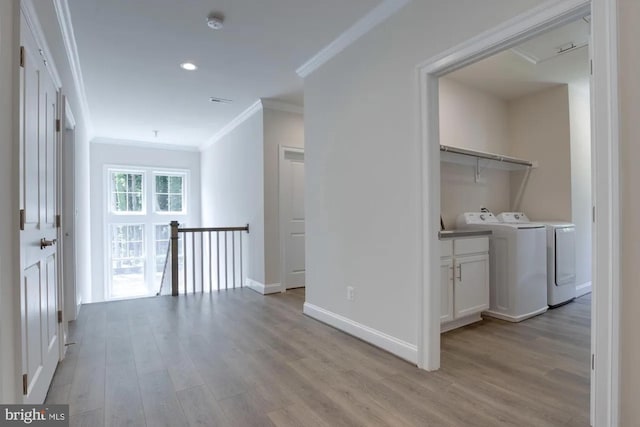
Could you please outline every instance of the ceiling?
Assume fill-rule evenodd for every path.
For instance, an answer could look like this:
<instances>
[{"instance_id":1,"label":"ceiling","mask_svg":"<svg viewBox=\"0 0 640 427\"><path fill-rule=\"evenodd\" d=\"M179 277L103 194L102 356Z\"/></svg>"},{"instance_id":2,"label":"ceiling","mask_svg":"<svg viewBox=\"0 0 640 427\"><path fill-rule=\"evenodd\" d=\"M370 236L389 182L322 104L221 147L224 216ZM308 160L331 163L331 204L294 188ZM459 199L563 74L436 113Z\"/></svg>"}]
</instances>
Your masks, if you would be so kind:
<instances>
[{"instance_id":1,"label":"ceiling","mask_svg":"<svg viewBox=\"0 0 640 427\"><path fill-rule=\"evenodd\" d=\"M380 4L382 0L184 0L68 0L91 117L96 136L109 138L196 146L200 145L260 98L276 99L298 105L303 105L302 79L294 71L372 9ZM213 12L225 14L224 28L215 32L206 25L206 17ZM198 70L191 72L183 71L178 65L188 60L198 65ZM211 96L233 100L231 104L219 104L208 101Z\"/></svg>"},{"instance_id":2,"label":"ceiling","mask_svg":"<svg viewBox=\"0 0 640 427\"><path fill-rule=\"evenodd\" d=\"M511 100L561 84L589 81L589 54L587 44L589 24L581 19L552 31L543 34L516 47L505 51L451 73L445 77L494 95L505 100ZM578 47L561 54L556 52L573 42Z\"/></svg>"}]
</instances>

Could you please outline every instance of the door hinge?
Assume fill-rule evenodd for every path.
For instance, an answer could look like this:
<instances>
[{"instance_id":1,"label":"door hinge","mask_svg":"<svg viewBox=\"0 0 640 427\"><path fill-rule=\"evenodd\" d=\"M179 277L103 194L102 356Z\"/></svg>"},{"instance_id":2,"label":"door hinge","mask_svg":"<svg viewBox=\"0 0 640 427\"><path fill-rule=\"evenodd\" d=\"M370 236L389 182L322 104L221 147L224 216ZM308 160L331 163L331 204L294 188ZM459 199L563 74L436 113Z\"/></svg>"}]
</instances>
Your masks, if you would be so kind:
<instances>
[{"instance_id":1,"label":"door hinge","mask_svg":"<svg viewBox=\"0 0 640 427\"><path fill-rule=\"evenodd\" d=\"M62 310L58 310L57 314L58 318L58 323L62 323L63 319L63 314Z\"/></svg>"},{"instance_id":2,"label":"door hinge","mask_svg":"<svg viewBox=\"0 0 640 427\"><path fill-rule=\"evenodd\" d=\"M28 393L28 375L25 373L22 378L23 382L23 395L27 395Z\"/></svg>"},{"instance_id":3,"label":"door hinge","mask_svg":"<svg viewBox=\"0 0 640 427\"><path fill-rule=\"evenodd\" d=\"M592 354L591 363L591 369L594 370L595 370L595 354Z\"/></svg>"},{"instance_id":4,"label":"door hinge","mask_svg":"<svg viewBox=\"0 0 640 427\"><path fill-rule=\"evenodd\" d=\"M20 63L20 67L24 68L25 64L25 51L24 46L21 46L20 49L20 59L19 57Z\"/></svg>"},{"instance_id":5,"label":"door hinge","mask_svg":"<svg viewBox=\"0 0 640 427\"><path fill-rule=\"evenodd\" d=\"M590 74L593 75L593 60L590 60Z\"/></svg>"},{"instance_id":6,"label":"door hinge","mask_svg":"<svg viewBox=\"0 0 640 427\"><path fill-rule=\"evenodd\" d=\"M20 226L20 230L24 230L25 229L26 215L25 210L23 209L21 209L19 213Z\"/></svg>"},{"instance_id":7,"label":"door hinge","mask_svg":"<svg viewBox=\"0 0 640 427\"><path fill-rule=\"evenodd\" d=\"M61 130L61 121L60 119L56 119L56 132L60 132Z\"/></svg>"},{"instance_id":8,"label":"door hinge","mask_svg":"<svg viewBox=\"0 0 640 427\"><path fill-rule=\"evenodd\" d=\"M55 220L56 224L56 228L61 228L61 215L59 214L57 214Z\"/></svg>"},{"instance_id":9,"label":"door hinge","mask_svg":"<svg viewBox=\"0 0 640 427\"><path fill-rule=\"evenodd\" d=\"M596 221L596 209L594 205L592 208L592 222L595 223Z\"/></svg>"}]
</instances>

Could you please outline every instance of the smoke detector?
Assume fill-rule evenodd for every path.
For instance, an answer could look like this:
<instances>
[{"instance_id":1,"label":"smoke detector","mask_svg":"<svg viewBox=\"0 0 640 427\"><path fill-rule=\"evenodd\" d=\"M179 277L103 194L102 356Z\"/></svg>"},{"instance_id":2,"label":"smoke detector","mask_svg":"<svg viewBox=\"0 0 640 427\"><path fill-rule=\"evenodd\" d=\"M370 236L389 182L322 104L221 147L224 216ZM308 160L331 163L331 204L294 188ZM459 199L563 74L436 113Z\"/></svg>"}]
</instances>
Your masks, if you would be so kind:
<instances>
[{"instance_id":1,"label":"smoke detector","mask_svg":"<svg viewBox=\"0 0 640 427\"><path fill-rule=\"evenodd\" d=\"M224 18L221 14L210 14L207 19L207 23L208 27L214 30L218 30L223 28L223 24Z\"/></svg>"}]
</instances>

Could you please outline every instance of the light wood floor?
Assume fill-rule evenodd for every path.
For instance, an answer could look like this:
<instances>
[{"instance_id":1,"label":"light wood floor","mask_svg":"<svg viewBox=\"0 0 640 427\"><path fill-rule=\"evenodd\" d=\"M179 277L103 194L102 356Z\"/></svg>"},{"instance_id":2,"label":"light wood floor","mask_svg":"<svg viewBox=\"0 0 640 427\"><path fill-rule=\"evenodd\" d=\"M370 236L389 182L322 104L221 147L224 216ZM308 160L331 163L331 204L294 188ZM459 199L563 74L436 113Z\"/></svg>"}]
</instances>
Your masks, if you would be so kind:
<instances>
[{"instance_id":1,"label":"light wood floor","mask_svg":"<svg viewBox=\"0 0 640 427\"><path fill-rule=\"evenodd\" d=\"M303 289L267 298L247 289L202 296L151 298L83 306L70 338L77 343L57 370L46 402L70 404L71 426L234 426L534 426L588 426L589 416L589 355L590 297L583 297L573 303L517 325L492 319L442 335L442 370L428 374L387 353L302 315Z\"/></svg>"}]
</instances>

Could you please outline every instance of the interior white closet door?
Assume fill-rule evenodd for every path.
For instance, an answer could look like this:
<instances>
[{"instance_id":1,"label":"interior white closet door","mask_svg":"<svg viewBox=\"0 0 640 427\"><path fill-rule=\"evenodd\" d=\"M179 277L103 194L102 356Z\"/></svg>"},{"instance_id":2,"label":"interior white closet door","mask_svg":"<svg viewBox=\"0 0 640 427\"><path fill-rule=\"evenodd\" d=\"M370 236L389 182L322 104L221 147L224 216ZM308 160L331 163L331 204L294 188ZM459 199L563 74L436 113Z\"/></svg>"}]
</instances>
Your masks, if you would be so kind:
<instances>
[{"instance_id":1,"label":"interior white closet door","mask_svg":"<svg viewBox=\"0 0 640 427\"><path fill-rule=\"evenodd\" d=\"M282 251L283 272L282 285L284 289L296 288L305 286L305 221L304 198L304 153L298 149L297 150L282 148L280 168L281 225L284 229L281 235L284 240Z\"/></svg>"},{"instance_id":2,"label":"interior white closet door","mask_svg":"<svg viewBox=\"0 0 640 427\"><path fill-rule=\"evenodd\" d=\"M20 118L21 124L20 147L20 197L21 217L20 250L21 279L20 288L23 381L23 399L25 403L43 403L59 359L59 332L57 314L58 306L57 269L56 186L56 163L57 141L56 123L57 113L57 92L37 45L24 18L21 16L21 39L23 47L23 65L20 70Z\"/></svg>"}]
</instances>

